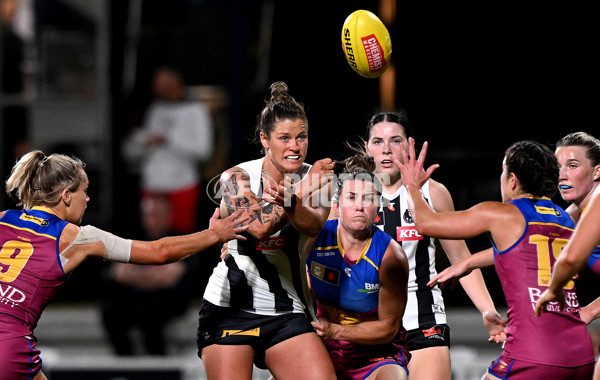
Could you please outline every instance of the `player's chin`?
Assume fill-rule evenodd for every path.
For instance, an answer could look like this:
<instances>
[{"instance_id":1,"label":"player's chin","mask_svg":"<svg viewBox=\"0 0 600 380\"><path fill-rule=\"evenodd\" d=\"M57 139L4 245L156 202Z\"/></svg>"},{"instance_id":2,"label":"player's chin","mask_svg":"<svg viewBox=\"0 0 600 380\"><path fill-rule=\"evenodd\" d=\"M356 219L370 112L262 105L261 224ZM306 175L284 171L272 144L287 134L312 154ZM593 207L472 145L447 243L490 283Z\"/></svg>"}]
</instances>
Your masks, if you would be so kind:
<instances>
[{"instance_id":1,"label":"player's chin","mask_svg":"<svg viewBox=\"0 0 600 380\"><path fill-rule=\"evenodd\" d=\"M378 173L390 176L394 176L399 174L400 172L399 168L395 165L393 166L378 166L377 169Z\"/></svg>"}]
</instances>

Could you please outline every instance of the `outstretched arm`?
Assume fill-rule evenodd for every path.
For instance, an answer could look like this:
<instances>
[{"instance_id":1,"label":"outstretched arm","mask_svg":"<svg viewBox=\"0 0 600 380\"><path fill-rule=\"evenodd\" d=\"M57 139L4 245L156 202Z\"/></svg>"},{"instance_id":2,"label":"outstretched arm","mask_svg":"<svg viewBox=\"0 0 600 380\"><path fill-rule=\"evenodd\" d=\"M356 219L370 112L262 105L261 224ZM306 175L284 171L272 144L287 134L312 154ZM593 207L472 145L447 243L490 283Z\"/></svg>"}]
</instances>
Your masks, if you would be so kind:
<instances>
[{"instance_id":1,"label":"outstretched arm","mask_svg":"<svg viewBox=\"0 0 600 380\"><path fill-rule=\"evenodd\" d=\"M86 259L90 257L98 257L112 261L127 262L137 264L150 264L159 265L181 260L200 252L219 242L225 242L232 239L246 239L240 234L248 228L247 223L249 218L240 212L236 212L224 219L219 219L219 211L217 208L210 221L209 229L187 235L166 237L158 240L150 241L128 240L119 237L91 226L79 227L70 223L64 230L60 240L60 255L63 260L63 268L66 273L70 273Z\"/></svg>"},{"instance_id":2,"label":"outstretched arm","mask_svg":"<svg viewBox=\"0 0 600 380\"><path fill-rule=\"evenodd\" d=\"M491 225L494 221L497 205L490 203L477 205L468 210L456 212L449 192L442 184L433 180L430 181L430 192L434 209L426 201L421 193L422 186L427 182L438 165L432 165L425 171L424 166L428 145L426 141L417 158L414 139L409 138L408 151L402 147L403 164L396 160L396 164L400 169L403 183L410 193L409 206L416 226L419 233L439 238L442 245L452 264L464 261L471 256L469 251L463 239L479 235L490 230ZM480 271L477 270L460 280L465 290L481 313L492 340L497 341L496 336L503 333L505 321L499 316L492 301ZM460 275L471 272L474 268L464 268ZM493 264L493 255L490 262Z\"/></svg>"},{"instance_id":3,"label":"outstretched arm","mask_svg":"<svg viewBox=\"0 0 600 380\"><path fill-rule=\"evenodd\" d=\"M133 242L130 262L140 264L162 264L181 260L191 255L202 251L218 243L224 243L230 240L235 239L246 240L246 238L240 234L249 228L247 224L250 218L240 210L235 212L224 220L219 218L219 209L216 209L210 220L208 229L192 234L180 236L172 236L149 242L134 240Z\"/></svg>"},{"instance_id":4,"label":"outstretched arm","mask_svg":"<svg viewBox=\"0 0 600 380\"><path fill-rule=\"evenodd\" d=\"M452 276L441 281L437 274L432 281L430 286L435 286L436 282L443 288L447 281L451 280L451 288L455 287L456 283L460 281L463 288L478 310L482 313L483 321L490 334L490 340L498 341L498 336L504 336L506 320L500 317L491 298L480 270L473 266L469 267L461 266L460 263L467 261L467 264L473 263L471 254L464 240L460 239L440 239L439 241L451 264L457 266L460 271L454 272L457 276ZM429 182L431 203L436 212L451 212L455 211L451 195L444 185L432 179ZM487 260L486 265L493 265L494 262L492 250L490 248L489 256L485 256ZM445 276L453 272L452 267L443 272Z\"/></svg>"},{"instance_id":5,"label":"outstretched arm","mask_svg":"<svg viewBox=\"0 0 600 380\"><path fill-rule=\"evenodd\" d=\"M450 284L450 288L454 288L458 280L470 274L473 270L494 265L493 249L490 248L471 255L465 259L458 262L445 269L432 278L428 284L428 286L433 286L438 285L442 288Z\"/></svg>"}]
</instances>

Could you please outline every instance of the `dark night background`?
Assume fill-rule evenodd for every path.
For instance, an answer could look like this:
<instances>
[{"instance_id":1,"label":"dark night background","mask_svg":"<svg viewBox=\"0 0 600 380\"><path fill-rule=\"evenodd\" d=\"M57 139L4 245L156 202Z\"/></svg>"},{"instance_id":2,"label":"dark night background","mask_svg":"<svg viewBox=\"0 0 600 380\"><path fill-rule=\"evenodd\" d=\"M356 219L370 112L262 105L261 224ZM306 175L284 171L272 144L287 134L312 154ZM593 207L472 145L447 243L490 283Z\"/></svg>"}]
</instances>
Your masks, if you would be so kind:
<instances>
[{"instance_id":1,"label":"dark night background","mask_svg":"<svg viewBox=\"0 0 600 380\"><path fill-rule=\"evenodd\" d=\"M580 129L598 136L597 109L597 28L591 22L591 4L576 2L465 2L398 0L395 25L388 25L393 45L392 63L396 69L396 104L407 109L418 144L425 140L430 142L429 162L442 164L433 177L446 185L454 198L456 209L463 209L483 200L500 200L498 183L503 152L513 141L534 139L552 146L563 135ZM292 96L304 103L309 116L310 136L309 163L324 157L340 158L345 156L344 142L363 135L368 115L379 103L379 80L359 77L346 62L341 47L340 35L343 21L353 10L366 9L377 14L378 1L222 1L196 0L144 1L137 56L135 87L130 91L123 91L122 76L127 18L130 1L112 0L110 4L110 58L113 134L115 147L140 120L150 99L149 84L152 71L159 64L171 64L181 68L189 84L223 85L227 88L231 100L227 113L231 134L229 166L258 156L260 149L248 142L253 136L255 116L260 112L269 84L280 79L289 85ZM119 152L115 148L115 218L110 229L126 237L132 230L131 221L137 206L136 178L125 170ZM273 6L272 35L269 59L258 64L260 17L264 3ZM77 299L82 295L77 289L96 275L98 263L91 263L75 273L63 299ZM217 259L218 253L199 254L200 270L198 292ZM484 270L492 295L499 305L503 305L501 291L493 270ZM446 305L466 305L470 302L461 289L446 292ZM490 246L485 237L468 242L473 251ZM206 228L212 205L208 204L200 228ZM267 79L257 75L268 61ZM441 257L439 265L447 265Z\"/></svg>"}]
</instances>

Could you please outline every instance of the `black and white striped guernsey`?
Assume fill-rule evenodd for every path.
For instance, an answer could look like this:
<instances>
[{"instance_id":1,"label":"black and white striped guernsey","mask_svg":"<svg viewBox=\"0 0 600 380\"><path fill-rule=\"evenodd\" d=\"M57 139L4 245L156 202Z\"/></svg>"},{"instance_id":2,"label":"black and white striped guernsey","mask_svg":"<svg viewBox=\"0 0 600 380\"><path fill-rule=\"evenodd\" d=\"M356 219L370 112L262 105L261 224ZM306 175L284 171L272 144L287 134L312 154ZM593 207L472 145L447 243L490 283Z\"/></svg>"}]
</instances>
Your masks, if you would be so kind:
<instances>
[{"instance_id":1,"label":"black and white striped guernsey","mask_svg":"<svg viewBox=\"0 0 600 380\"><path fill-rule=\"evenodd\" d=\"M217 265L209 279L203 298L217 306L233 308L261 315L277 315L294 312L308 314L306 300L310 300L307 283L305 265L301 260L299 252L304 252L309 238L297 231L289 222L279 231L266 238L258 239L246 233L247 241L233 240L228 242L229 255ZM261 171L264 158L237 165L249 174L251 190L259 196L261 189ZM308 172L310 165L304 164L297 173L302 177Z\"/></svg>"},{"instance_id":2,"label":"black and white striped guernsey","mask_svg":"<svg viewBox=\"0 0 600 380\"><path fill-rule=\"evenodd\" d=\"M407 255L409 265L408 294L407 302L403 319L403 325L408 330L430 327L436 324L446 324L445 308L441 291L437 286L433 288L428 287L427 283L437 274L435 264L435 240L431 237L419 235L416 230L413 220L408 207L408 193L405 187L401 186L399 190L393 194L383 193L384 202L377 215L375 224L399 242ZM429 181L422 187L422 193L432 206L429 190Z\"/></svg>"}]
</instances>

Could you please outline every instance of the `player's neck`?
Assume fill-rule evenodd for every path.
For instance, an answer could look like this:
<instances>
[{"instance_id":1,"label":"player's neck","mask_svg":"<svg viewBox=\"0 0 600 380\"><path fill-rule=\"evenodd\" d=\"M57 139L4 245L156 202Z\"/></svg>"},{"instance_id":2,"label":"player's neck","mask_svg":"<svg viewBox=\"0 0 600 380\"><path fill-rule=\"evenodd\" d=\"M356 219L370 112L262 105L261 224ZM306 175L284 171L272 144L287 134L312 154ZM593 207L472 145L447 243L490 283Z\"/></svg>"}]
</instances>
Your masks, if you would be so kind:
<instances>
[{"instance_id":1,"label":"player's neck","mask_svg":"<svg viewBox=\"0 0 600 380\"><path fill-rule=\"evenodd\" d=\"M387 194L393 194L398 191L398 190L402 185L402 181L400 175L397 176L387 176L383 179L380 175L379 177L381 184L382 182L382 187L383 191Z\"/></svg>"},{"instance_id":2,"label":"player's neck","mask_svg":"<svg viewBox=\"0 0 600 380\"><path fill-rule=\"evenodd\" d=\"M353 261L355 261L359 259L368 243L372 233L371 231L361 231L358 233L353 233L349 231L345 230L340 230L340 236L341 244L344 250L344 256Z\"/></svg>"},{"instance_id":3,"label":"player's neck","mask_svg":"<svg viewBox=\"0 0 600 380\"><path fill-rule=\"evenodd\" d=\"M262 166L261 175L263 176L263 180L264 180L266 176L267 178L276 183L278 183L283 180L284 176L284 174L279 170L275 167L268 157L266 157L264 161Z\"/></svg>"}]
</instances>

